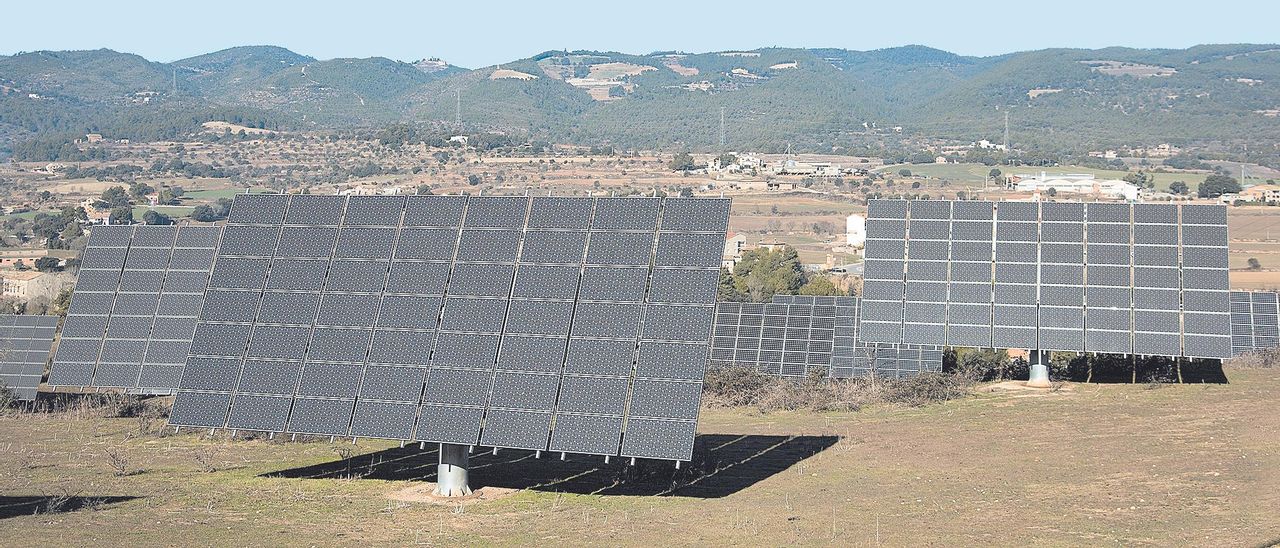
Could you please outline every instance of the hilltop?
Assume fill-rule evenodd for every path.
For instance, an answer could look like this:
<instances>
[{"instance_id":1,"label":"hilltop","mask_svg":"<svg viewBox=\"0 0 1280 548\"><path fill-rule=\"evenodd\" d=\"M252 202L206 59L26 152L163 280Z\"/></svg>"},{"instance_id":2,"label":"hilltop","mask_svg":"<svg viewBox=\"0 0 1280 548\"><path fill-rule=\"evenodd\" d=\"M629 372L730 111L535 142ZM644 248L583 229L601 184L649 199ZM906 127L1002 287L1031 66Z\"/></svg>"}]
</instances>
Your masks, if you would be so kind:
<instances>
[{"instance_id":1,"label":"hilltop","mask_svg":"<svg viewBox=\"0 0 1280 548\"><path fill-rule=\"evenodd\" d=\"M593 51L551 51L490 67L464 69L432 57L411 63L382 58L320 60L274 46L238 47L164 64L112 50L24 53L0 58L0 139L10 142L96 131L115 137L154 138L194 129L205 120L233 118L282 129L333 129L380 126L392 122L452 122L461 103L461 119L471 127L517 132L557 141L653 148L711 149L718 145L720 110L725 111L728 147L779 151L786 143L815 152L868 146L869 136L886 134L968 141L1001 138L1007 112L1015 145L1046 150L1083 150L1135 144L1212 144L1223 147L1280 140L1280 45L1202 45L1186 49L1052 49L973 58L917 45L869 51L770 48L708 53L656 52L642 55Z\"/></svg>"}]
</instances>

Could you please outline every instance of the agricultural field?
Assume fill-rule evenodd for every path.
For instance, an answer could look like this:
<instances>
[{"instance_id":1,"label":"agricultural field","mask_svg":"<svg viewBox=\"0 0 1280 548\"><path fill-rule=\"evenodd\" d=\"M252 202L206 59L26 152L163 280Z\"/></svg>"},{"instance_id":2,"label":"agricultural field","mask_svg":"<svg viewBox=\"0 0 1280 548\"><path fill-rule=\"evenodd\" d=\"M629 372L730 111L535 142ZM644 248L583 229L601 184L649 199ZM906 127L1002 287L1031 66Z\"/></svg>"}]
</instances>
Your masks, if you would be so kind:
<instances>
[{"instance_id":1,"label":"agricultural field","mask_svg":"<svg viewBox=\"0 0 1280 548\"><path fill-rule=\"evenodd\" d=\"M267 545L617 544L621 538L638 545L1072 545L1264 545L1280 537L1280 416L1273 412L1280 370L1227 368L1227 384L1152 385L1067 383L1050 392L1030 392L1004 384L982 385L971 397L919 407L876 404L856 412L762 411L743 408L704 408L694 461L678 472L665 463L643 463L636 468L573 454L566 459L514 450L473 456L472 484L482 486L480 498L462 504L431 502L435 454L386 442L230 438L187 430L175 435L158 417L106 418L101 408L47 413L10 413L0 418L0 536L63 545L120 544L163 547L195 538L209 545L241 545L246 538Z\"/></svg>"}]
</instances>

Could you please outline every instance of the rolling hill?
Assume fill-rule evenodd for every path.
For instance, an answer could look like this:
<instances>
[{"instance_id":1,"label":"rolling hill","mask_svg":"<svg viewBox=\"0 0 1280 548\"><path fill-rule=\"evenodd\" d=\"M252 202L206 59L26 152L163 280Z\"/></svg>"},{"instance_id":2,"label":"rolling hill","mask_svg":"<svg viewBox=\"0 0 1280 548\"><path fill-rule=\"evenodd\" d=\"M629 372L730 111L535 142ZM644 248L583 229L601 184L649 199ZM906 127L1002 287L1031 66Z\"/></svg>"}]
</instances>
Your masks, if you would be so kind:
<instances>
[{"instance_id":1,"label":"rolling hill","mask_svg":"<svg viewBox=\"0 0 1280 548\"><path fill-rule=\"evenodd\" d=\"M790 142L800 149L823 150L866 142L871 134L895 134L965 140L1000 137L1007 112L1015 145L1046 150L1084 150L1110 146L1161 143L1275 143L1280 134L1280 45L1208 45L1179 50L1107 49L1052 49L973 58L916 45L869 51L776 48L704 53L657 52L643 55L592 51L551 51L496 66L467 70L433 59L407 63L383 58L319 60L273 46L238 47L165 64L110 50L24 53L0 58L0 139L11 141L95 129L123 137L145 138L161 125L168 133L209 116L244 116L283 128L333 128L378 126L390 122L453 121L460 97L462 121L471 127L515 131L563 141L642 147L715 148L719 138L719 114L725 110L728 147L775 150ZM169 117L174 123L154 124L155 117Z\"/></svg>"}]
</instances>

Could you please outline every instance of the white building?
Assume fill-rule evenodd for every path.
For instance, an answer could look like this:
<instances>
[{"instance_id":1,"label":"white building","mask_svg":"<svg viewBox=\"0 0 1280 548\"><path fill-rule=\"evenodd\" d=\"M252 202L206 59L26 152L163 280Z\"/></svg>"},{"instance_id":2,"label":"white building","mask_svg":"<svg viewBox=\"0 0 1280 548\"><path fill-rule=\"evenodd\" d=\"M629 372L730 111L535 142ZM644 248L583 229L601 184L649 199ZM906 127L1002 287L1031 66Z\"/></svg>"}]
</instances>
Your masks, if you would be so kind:
<instances>
[{"instance_id":1,"label":"white building","mask_svg":"<svg viewBox=\"0 0 1280 548\"><path fill-rule=\"evenodd\" d=\"M744 235L732 232L729 232L726 236L722 259L722 268L731 269L741 260L743 252L745 248L747 240Z\"/></svg>"},{"instance_id":2,"label":"white building","mask_svg":"<svg viewBox=\"0 0 1280 548\"><path fill-rule=\"evenodd\" d=\"M1050 175L1042 172L1038 175L1018 175L1010 179L1009 185L1013 191L1047 194L1051 188L1055 193L1080 194L1131 201L1136 201L1139 197L1141 189L1135 185L1119 179L1098 180L1091 174L1072 174Z\"/></svg>"},{"instance_id":3,"label":"white building","mask_svg":"<svg viewBox=\"0 0 1280 548\"><path fill-rule=\"evenodd\" d=\"M848 216L847 220L846 237L848 246L860 247L864 245L866 240L866 217L859 214L853 214Z\"/></svg>"}]
</instances>

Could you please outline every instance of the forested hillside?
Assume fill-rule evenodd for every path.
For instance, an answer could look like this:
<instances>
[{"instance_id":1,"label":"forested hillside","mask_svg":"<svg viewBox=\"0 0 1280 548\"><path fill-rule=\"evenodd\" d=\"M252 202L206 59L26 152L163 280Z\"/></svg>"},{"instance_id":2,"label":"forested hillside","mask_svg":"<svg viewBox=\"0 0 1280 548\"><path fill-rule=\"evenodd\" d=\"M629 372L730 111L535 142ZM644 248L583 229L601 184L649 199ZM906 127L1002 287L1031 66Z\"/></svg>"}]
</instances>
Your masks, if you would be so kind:
<instances>
[{"instance_id":1,"label":"forested hillside","mask_svg":"<svg viewBox=\"0 0 1280 548\"><path fill-rule=\"evenodd\" d=\"M217 119L280 129L379 127L392 122L453 122L456 116L470 129L495 129L541 139L628 147L710 149L719 145L720 111L724 109L727 147L758 150L847 150L898 135L958 140L1001 139L1007 112L1015 147L1074 151L1155 143L1241 145L1271 156L1280 132L1280 45L1209 45L1180 50L1054 49L986 57L966 57L916 45L864 52L830 49L768 49L694 54L659 52L644 55L588 51L552 51L493 67L466 70L435 60L408 63L381 58L320 60L272 46L239 47L165 64L110 50L24 53L0 58L0 148L17 153L29 141L53 143L90 130L121 138L162 138L198 130L200 122Z\"/></svg>"}]
</instances>

